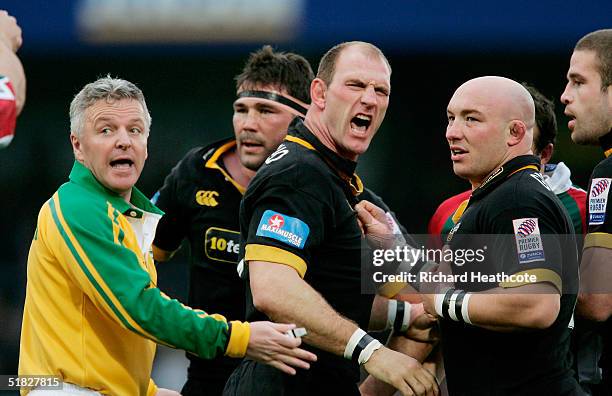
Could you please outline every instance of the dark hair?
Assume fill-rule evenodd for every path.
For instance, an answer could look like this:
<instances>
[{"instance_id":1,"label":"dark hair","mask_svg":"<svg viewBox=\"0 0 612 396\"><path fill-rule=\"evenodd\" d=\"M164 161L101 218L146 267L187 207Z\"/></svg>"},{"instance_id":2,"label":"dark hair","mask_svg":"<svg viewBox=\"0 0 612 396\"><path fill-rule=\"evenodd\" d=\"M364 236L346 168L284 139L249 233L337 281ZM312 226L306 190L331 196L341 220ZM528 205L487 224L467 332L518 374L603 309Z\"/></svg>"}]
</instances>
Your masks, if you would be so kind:
<instances>
[{"instance_id":1,"label":"dark hair","mask_svg":"<svg viewBox=\"0 0 612 396\"><path fill-rule=\"evenodd\" d=\"M602 84L600 90L605 91L608 86L612 85L612 29L602 29L590 33L581 38L575 46L574 51L594 51L598 60L598 71L600 75Z\"/></svg>"},{"instance_id":2,"label":"dark hair","mask_svg":"<svg viewBox=\"0 0 612 396\"><path fill-rule=\"evenodd\" d=\"M310 104L310 84L314 78L314 73L308 61L303 57L297 54L289 52L275 52L271 46L265 45L260 49L251 53L241 73L235 77L237 89L255 85L271 85L281 89L285 89L288 94L298 99L307 104Z\"/></svg>"},{"instance_id":3,"label":"dark hair","mask_svg":"<svg viewBox=\"0 0 612 396\"><path fill-rule=\"evenodd\" d=\"M555 143L557 132L557 123L554 102L545 96L538 90L534 87L524 82L522 84L532 96L535 107L535 119L539 132L538 134L534 134L534 144L536 151L536 155L540 153L549 143Z\"/></svg>"},{"instance_id":4,"label":"dark hair","mask_svg":"<svg viewBox=\"0 0 612 396\"><path fill-rule=\"evenodd\" d=\"M317 77L324 81L328 86L331 82L334 75L336 62L341 52L345 49L351 46L356 45L364 46L371 52L380 56L385 62L389 68L390 73L391 71L391 67L388 60L379 48L370 43L358 41L352 41L350 42L344 42L336 45L327 51L323 56L320 61L317 73Z\"/></svg>"}]
</instances>

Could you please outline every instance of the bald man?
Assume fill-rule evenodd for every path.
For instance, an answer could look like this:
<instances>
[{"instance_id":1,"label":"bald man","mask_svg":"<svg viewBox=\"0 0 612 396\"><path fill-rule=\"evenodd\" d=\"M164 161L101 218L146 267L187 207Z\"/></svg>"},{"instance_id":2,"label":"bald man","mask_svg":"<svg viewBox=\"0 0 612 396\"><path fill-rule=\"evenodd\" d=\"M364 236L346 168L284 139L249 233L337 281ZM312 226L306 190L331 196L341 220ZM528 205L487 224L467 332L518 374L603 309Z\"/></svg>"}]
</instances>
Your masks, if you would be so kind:
<instances>
[{"instance_id":1,"label":"bald man","mask_svg":"<svg viewBox=\"0 0 612 396\"><path fill-rule=\"evenodd\" d=\"M532 97L522 85L507 78L489 76L469 80L456 90L447 108L448 124L446 132L454 173L472 183L472 196L465 210L449 235L448 242L452 251L484 249L484 260L455 261L441 267L447 267L445 274L456 276L456 282L437 287L437 293L423 296L427 312L441 319L444 360L450 395L569 395L580 394L570 368L569 340L578 274L575 243L563 243L562 237L575 242L572 223L561 203L544 182L539 172L540 160L531 153L535 112ZM496 235L488 238L479 235Z\"/></svg>"}]
</instances>

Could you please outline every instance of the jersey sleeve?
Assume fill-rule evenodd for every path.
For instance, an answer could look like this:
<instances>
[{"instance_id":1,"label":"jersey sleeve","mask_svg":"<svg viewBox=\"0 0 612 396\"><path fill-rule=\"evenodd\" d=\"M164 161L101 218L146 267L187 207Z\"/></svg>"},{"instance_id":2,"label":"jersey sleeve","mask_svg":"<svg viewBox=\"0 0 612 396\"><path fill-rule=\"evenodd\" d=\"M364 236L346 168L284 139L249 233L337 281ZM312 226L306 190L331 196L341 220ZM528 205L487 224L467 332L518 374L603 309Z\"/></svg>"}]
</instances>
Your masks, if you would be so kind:
<instances>
[{"instance_id":1,"label":"jersey sleeve","mask_svg":"<svg viewBox=\"0 0 612 396\"><path fill-rule=\"evenodd\" d=\"M181 204L179 183L181 179L181 174L187 160L188 156L174 167L171 172L165 179L163 186L157 191L151 200L156 206L165 212L158 225L153 243L156 247L169 252L172 252L178 249L186 235L188 227L188 223Z\"/></svg>"},{"instance_id":2,"label":"jersey sleeve","mask_svg":"<svg viewBox=\"0 0 612 396\"><path fill-rule=\"evenodd\" d=\"M587 204L587 220L588 232L585 239L585 248L592 247L600 247L612 249L612 202L612 194L610 191L612 188L612 157L607 159L601 164L594 169L588 191Z\"/></svg>"},{"instance_id":3,"label":"jersey sleeve","mask_svg":"<svg viewBox=\"0 0 612 396\"><path fill-rule=\"evenodd\" d=\"M236 357L244 356L248 344L249 328L247 323L237 322L227 323L223 316L192 309L169 297L159 290L150 275L148 268L154 264L142 254L134 233L127 219L108 204L107 208L85 203L82 197L71 197L70 190L62 196L61 190L47 203L49 215L39 222L39 237L46 243L74 282L100 311L100 315L106 315L123 327L155 342L192 352L203 358L211 358L224 354ZM85 209L88 215L83 216Z\"/></svg>"},{"instance_id":4,"label":"jersey sleeve","mask_svg":"<svg viewBox=\"0 0 612 396\"><path fill-rule=\"evenodd\" d=\"M563 254L575 254L575 240L572 235L565 235L550 217L546 210L538 207L539 204L532 205L520 203L492 217L492 236L484 236L484 240L493 245L488 250L489 259L493 262L494 272L509 275L530 275L534 282L519 282L501 281L499 286L505 288L517 287L532 283L548 282L552 284L561 292L563 288L564 269L562 267L563 261ZM572 239L573 251L566 242L567 238Z\"/></svg>"},{"instance_id":5,"label":"jersey sleeve","mask_svg":"<svg viewBox=\"0 0 612 396\"><path fill-rule=\"evenodd\" d=\"M312 194L285 184L269 184L252 195L256 197L244 206L242 215L246 220L247 229L244 256L245 261L262 261L286 265L294 268L303 278L311 260L313 251L319 247L324 237L326 229L326 221L332 217L331 212L326 205Z\"/></svg>"}]
</instances>

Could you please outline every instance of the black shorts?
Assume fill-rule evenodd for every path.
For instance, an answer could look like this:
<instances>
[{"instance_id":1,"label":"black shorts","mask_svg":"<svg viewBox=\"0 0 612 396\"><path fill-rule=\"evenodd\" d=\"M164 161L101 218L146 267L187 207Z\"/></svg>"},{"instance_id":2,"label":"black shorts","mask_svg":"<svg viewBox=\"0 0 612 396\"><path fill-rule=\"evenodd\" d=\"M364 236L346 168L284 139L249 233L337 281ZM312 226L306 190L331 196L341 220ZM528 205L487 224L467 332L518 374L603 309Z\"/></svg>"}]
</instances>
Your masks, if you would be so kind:
<instances>
[{"instance_id":1,"label":"black shorts","mask_svg":"<svg viewBox=\"0 0 612 396\"><path fill-rule=\"evenodd\" d=\"M360 395L357 384L349 381L333 377L320 375L309 370L299 370L296 376L287 375L269 365L245 359L231 375L223 392L223 396L248 396L252 395L269 396L296 396L329 395L356 396Z\"/></svg>"}]
</instances>

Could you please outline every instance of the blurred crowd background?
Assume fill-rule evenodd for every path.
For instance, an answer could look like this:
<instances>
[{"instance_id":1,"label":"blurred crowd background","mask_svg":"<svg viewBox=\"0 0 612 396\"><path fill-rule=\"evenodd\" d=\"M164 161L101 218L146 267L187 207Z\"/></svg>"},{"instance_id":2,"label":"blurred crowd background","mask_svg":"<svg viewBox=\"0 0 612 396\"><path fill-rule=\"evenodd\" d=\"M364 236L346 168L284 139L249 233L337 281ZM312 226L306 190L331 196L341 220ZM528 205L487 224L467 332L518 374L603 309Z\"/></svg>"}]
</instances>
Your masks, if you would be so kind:
<instances>
[{"instance_id":1,"label":"blurred crowd background","mask_svg":"<svg viewBox=\"0 0 612 396\"><path fill-rule=\"evenodd\" d=\"M23 30L24 43L19 53L28 79L27 103L18 121L15 141L0 154L0 375L17 373L20 326L25 289L27 256L39 208L66 179L74 161L69 141L68 107L73 95L85 84L107 74L133 81L144 91L153 120L149 144L149 158L137 187L150 196L159 188L168 172L189 149L232 134L232 104L235 97L234 81L249 53L267 43L278 49L304 54L316 70L320 56L335 43L351 40L367 40L382 48L393 66L391 103L386 118L369 151L359 161L358 172L366 185L382 196L410 232L426 233L426 224L440 201L467 188L467 183L454 176L445 137L446 105L454 90L465 80L482 75L499 75L530 83L556 101L559 126L554 162L563 161L572 169L574 182L585 187L592 167L603 157L600 150L572 145L559 96L563 89L570 55L575 42L587 32L612 26L612 2L605 0L574 2L516 0L511 2L465 1L417 1L393 0L362 2L348 0L63 0L2 0L0 6L16 17ZM160 287L179 299L186 299L186 254L158 267ZM156 375L181 383L184 374L180 355L164 353L174 371L156 370Z\"/></svg>"}]
</instances>

